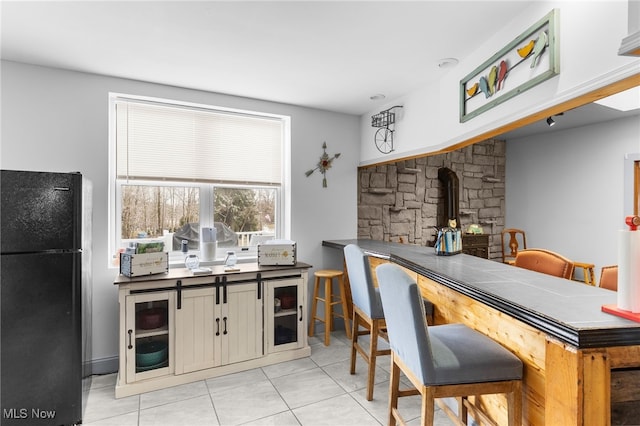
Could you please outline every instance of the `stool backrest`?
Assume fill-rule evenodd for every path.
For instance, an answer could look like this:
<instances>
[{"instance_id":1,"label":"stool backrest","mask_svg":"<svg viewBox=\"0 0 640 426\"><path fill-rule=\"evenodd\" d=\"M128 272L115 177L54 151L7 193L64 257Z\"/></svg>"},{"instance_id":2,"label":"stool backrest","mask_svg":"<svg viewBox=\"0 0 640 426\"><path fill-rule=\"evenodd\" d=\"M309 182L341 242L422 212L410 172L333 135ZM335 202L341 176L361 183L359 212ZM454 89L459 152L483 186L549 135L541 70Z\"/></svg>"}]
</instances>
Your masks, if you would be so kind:
<instances>
[{"instance_id":1,"label":"stool backrest","mask_svg":"<svg viewBox=\"0 0 640 426\"><path fill-rule=\"evenodd\" d=\"M356 245L350 244L344 247L344 253L348 276L351 289L353 303L372 319L379 318L384 318L384 313L378 292L373 283L371 270L368 256Z\"/></svg>"},{"instance_id":2,"label":"stool backrest","mask_svg":"<svg viewBox=\"0 0 640 426\"><path fill-rule=\"evenodd\" d=\"M519 249L527 249L526 239L526 235L524 231L516 228L506 228L501 233L502 260L503 264L510 260L513 261L517 255Z\"/></svg>"},{"instance_id":3,"label":"stool backrest","mask_svg":"<svg viewBox=\"0 0 640 426\"><path fill-rule=\"evenodd\" d=\"M389 263L378 266L376 270L381 297L385 312L385 319L391 348L404 362L411 371L424 383L428 383L435 375L432 350L422 299L415 281L397 265Z\"/></svg>"},{"instance_id":4,"label":"stool backrest","mask_svg":"<svg viewBox=\"0 0 640 426\"><path fill-rule=\"evenodd\" d=\"M543 249L525 249L518 252L515 262L515 266L567 279L571 279L574 268L574 263L570 260L559 254L549 250Z\"/></svg>"},{"instance_id":5,"label":"stool backrest","mask_svg":"<svg viewBox=\"0 0 640 426\"><path fill-rule=\"evenodd\" d=\"M606 266L602 267L600 281L599 286L610 290L617 291L618 271L618 265L613 265L611 266Z\"/></svg>"}]
</instances>

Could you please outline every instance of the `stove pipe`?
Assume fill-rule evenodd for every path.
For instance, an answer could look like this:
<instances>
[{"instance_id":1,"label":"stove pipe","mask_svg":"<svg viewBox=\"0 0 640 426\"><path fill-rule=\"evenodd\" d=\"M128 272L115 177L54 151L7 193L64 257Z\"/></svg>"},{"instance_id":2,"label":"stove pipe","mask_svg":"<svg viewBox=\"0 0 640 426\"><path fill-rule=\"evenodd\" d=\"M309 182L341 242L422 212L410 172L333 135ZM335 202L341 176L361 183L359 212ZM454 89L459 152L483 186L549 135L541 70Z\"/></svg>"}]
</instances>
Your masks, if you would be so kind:
<instances>
[{"instance_id":1,"label":"stove pipe","mask_svg":"<svg viewBox=\"0 0 640 426\"><path fill-rule=\"evenodd\" d=\"M443 208L438 216L438 227L447 227L449 220L454 219L456 220L456 227L461 228L459 217L459 185L458 178L455 172L448 168L442 168L438 169L438 179L442 182L444 191L444 204Z\"/></svg>"}]
</instances>

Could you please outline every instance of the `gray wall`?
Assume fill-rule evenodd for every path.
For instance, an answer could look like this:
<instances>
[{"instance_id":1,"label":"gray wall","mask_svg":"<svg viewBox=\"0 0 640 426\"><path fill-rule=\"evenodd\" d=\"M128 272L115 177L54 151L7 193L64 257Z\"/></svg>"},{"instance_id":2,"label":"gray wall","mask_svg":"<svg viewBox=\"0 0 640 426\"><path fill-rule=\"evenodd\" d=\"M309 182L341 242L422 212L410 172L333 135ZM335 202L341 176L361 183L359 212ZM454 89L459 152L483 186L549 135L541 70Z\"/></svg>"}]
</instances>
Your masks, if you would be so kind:
<instances>
[{"instance_id":1,"label":"gray wall","mask_svg":"<svg viewBox=\"0 0 640 426\"><path fill-rule=\"evenodd\" d=\"M625 153L640 153L640 117L632 117L578 128L507 141L506 154L506 226L526 230L528 247L541 247L556 251L575 261L595 264L597 280L602 266L617 263L617 230L623 229L624 217L632 213L623 210L623 173Z\"/></svg>"},{"instance_id":2,"label":"gray wall","mask_svg":"<svg viewBox=\"0 0 640 426\"><path fill-rule=\"evenodd\" d=\"M79 171L92 181L94 190L93 237L93 349L94 365L98 372L114 368L118 349L118 314L117 291L112 283L118 271L109 267L110 256L107 252L108 220L108 93L115 92L287 115L292 116L291 219L291 238L297 241L300 260L311 264L316 268L341 267L338 255L321 247L321 239L352 238L356 237L356 187L359 150L359 117L275 103L128 80L2 61L1 66L1 144L0 167L4 169L55 171ZM317 173L306 179L304 172L315 166L321 154L323 141L328 143L329 151L342 154L327 174L329 188L322 188L321 177Z\"/></svg>"}]
</instances>

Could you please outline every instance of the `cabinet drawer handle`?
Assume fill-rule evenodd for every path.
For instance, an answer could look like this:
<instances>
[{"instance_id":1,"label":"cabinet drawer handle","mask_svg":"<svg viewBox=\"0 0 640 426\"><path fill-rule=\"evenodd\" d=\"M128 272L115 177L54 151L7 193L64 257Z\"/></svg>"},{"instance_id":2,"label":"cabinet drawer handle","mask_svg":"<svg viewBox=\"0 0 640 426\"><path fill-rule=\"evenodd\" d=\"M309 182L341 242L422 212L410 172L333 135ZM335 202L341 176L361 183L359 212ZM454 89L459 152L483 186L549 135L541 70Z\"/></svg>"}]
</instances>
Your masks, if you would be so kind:
<instances>
[{"instance_id":1,"label":"cabinet drawer handle","mask_svg":"<svg viewBox=\"0 0 640 426\"><path fill-rule=\"evenodd\" d=\"M220 334L220 319L218 318L216 318L216 326L217 324L216 336L219 336Z\"/></svg>"},{"instance_id":2,"label":"cabinet drawer handle","mask_svg":"<svg viewBox=\"0 0 640 426\"><path fill-rule=\"evenodd\" d=\"M299 307L300 311L300 315L299 319L300 323L303 319L303 307L301 304Z\"/></svg>"},{"instance_id":3,"label":"cabinet drawer handle","mask_svg":"<svg viewBox=\"0 0 640 426\"><path fill-rule=\"evenodd\" d=\"M129 342L128 349L132 349L133 348L132 343L132 331L130 328L128 331L129 338Z\"/></svg>"},{"instance_id":4,"label":"cabinet drawer handle","mask_svg":"<svg viewBox=\"0 0 640 426\"><path fill-rule=\"evenodd\" d=\"M223 333L225 336L228 332L227 331L227 317L225 317L223 318L224 324L224 329Z\"/></svg>"}]
</instances>

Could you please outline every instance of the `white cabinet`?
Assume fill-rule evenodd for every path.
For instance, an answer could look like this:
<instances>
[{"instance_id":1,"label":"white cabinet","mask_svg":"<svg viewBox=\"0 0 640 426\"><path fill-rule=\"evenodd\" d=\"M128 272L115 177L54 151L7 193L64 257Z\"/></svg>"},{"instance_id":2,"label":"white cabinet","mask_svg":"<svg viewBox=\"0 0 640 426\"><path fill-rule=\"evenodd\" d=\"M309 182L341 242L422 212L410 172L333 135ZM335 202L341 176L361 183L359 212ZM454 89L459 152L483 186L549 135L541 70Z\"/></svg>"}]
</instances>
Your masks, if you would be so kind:
<instances>
[{"instance_id":1,"label":"white cabinet","mask_svg":"<svg viewBox=\"0 0 640 426\"><path fill-rule=\"evenodd\" d=\"M265 282L266 291L265 304L265 336L267 352L270 353L303 347L307 345L306 325L304 305L305 296L305 287L302 279L285 279Z\"/></svg>"},{"instance_id":2,"label":"white cabinet","mask_svg":"<svg viewBox=\"0 0 640 426\"><path fill-rule=\"evenodd\" d=\"M187 270L170 270L168 274L131 278L119 276L115 282L119 289L120 313L120 369L116 386L116 398L123 397L303 357L311 355L306 339L305 296L308 265L300 263L291 267L261 267L254 265L241 265L241 272L225 273L222 267L214 267L212 275L194 276Z\"/></svg>"}]
</instances>

